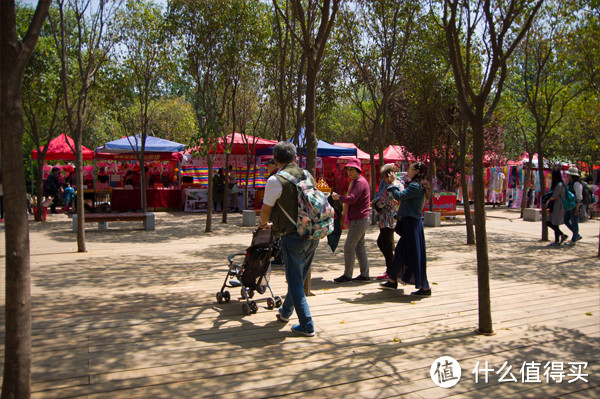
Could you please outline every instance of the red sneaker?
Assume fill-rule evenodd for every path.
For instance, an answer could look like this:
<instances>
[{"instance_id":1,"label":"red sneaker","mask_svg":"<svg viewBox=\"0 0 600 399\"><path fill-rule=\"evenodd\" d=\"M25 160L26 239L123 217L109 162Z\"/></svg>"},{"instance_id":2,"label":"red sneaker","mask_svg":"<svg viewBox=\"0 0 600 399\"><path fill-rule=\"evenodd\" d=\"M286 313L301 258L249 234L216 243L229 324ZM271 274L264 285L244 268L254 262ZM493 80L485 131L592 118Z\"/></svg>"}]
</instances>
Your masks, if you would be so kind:
<instances>
[{"instance_id":1,"label":"red sneaker","mask_svg":"<svg viewBox=\"0 0 600 399\"><path fill-rule=\"evenodd\" d=\"M389 279L389 276L387 272L382 275L378 276L377 275L377 280L385 280Z\"/></svg>"}]
</instances>

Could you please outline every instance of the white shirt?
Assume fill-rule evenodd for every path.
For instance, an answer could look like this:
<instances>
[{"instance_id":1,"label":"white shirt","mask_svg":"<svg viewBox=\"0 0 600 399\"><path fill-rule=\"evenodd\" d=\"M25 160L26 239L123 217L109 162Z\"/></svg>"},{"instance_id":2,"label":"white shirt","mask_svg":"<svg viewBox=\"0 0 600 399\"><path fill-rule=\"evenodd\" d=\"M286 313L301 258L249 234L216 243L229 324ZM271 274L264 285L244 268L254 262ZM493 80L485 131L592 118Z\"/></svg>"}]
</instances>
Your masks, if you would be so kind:
<instances>
[{"instance_id":1,"label":"white shirt","mask_svg":"<svg viewBox=\"0 0 600 399\"><path fill-rule=\"evenodd\" d=\"M281 183L278 178L274 174L268 178L265 188L265 193L263 199L263 203L269 206L273 207L278 199L280 198L282 191L283 187Z\"/></svg>"}]
</instances>

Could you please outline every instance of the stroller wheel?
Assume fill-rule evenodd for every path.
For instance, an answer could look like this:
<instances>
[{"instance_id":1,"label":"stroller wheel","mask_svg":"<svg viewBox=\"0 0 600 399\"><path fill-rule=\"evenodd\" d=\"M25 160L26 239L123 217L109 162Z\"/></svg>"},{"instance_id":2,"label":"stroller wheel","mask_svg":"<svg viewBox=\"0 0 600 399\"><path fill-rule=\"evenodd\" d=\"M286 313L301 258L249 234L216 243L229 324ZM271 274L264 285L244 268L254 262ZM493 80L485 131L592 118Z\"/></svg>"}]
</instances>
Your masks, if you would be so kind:
<instances>
[{"instance_id":1,"label":"stroller wheel","mask_svg":"<svg viewBox=\"0 0 600 399\"><path fill-rule=\"evenodd\" d=\"M251 301L250 304L250 309L252 313L257 313L258 309L258 307L255 301Z\"/></svg>"},{"instance_id":2,"label":"stroller wheel","mask_svg":"<svg viewBox=\"0 0 600 399\"><path fill-rule=\"evenodd\" d=\"M275 306L275 302L273 298L267 298L267 306L269 310L272 310Z\"/></svg>"},{"instance_id":3,"label":"stroller wheel","mask_svg":"<svg viewBox=\"0 0 600 399\"><path fill-rule=\"evenodd\" d=\"M225 302L225 303L229 303L230 301L230 295L229 291L224 291L222 295L222 297Z\"/></svg>"},{"instance_id":4,"label":"stroller wheel","mask_svg":"<svg viewBox=\"0 0 600 399\"><path fill-rule=\"evenodd\" d=\"M223 293L221 292L217 292L216 297L217 301L219 304L223 303Z\"/></svg>"},{"instance_id":5,"label":"stroller wheel","mask_svg":"<svg viewBox=\"0 0 600 399\"><path fill-rule=\"evenodd\" d=\"M275 306L279 308L280 307L282 306L282 298L279 296L277 296L274 298L275 302Z\"/></svg>"},{"instance_id":6,"label":"stroller wheel","mask_svg":"<svg viewBox=\"0 0 600 399\"><path fill-rule=\"evenodd\" d=\"M247 303L243 303L242 306L242 310L244 314L249 315L251 314L251 310L249 305Z\"/></svg>"},{"instance_id":7,"label":"stroller wheel","mask_svg":"<svg viewBox=\"0 0 600 399\"><path fill-rule=\"evenodd\" d=\"M248 291L247 292L246 288L242 287L240 291L241 295L242 298L245 299L249 298Z\"/></svg>"},{"instance_id":8,"label":"stroller wheel","mask_svg":"<svg viewBox=\"0 0 600 399\"><path fill-rule=\"evenodd\" d=\"M250 289L248 291L248 298L253 298L254 294L254 290Z\"/></svg>"}]
</instances>

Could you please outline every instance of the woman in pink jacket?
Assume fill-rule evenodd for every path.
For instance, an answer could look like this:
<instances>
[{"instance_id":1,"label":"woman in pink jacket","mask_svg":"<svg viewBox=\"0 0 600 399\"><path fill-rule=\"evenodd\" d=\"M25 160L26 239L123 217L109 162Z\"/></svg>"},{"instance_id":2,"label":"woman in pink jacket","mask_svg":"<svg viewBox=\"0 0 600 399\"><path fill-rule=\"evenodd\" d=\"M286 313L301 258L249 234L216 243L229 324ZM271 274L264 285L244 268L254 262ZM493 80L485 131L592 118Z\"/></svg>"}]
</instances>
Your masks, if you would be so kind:
<instances>
[{"instance_id":1,"label":"woman in pink jacket","mask_svg":"<svg viewBox=\"0 0 600 399\"><path fill-rule=\"evenodd\" d=\"M365 235L370 222L369 218L370 210L370 191L369 186L365 178L361 175L362 171L360 160L356 159L350 159L346 165L345 168L351 180L347 195L340 195L334 192L332 194L332 200L338 200L347 205L347 213L349 221L349 227L344 248L344 252L345 270L343 275L333 280L338 283L342 283L352 281L369 281L369 267L365 245ZM352 278L355 261L357 257L360 268L360 272L359 276Z\"/></svg>"}]
</instances>

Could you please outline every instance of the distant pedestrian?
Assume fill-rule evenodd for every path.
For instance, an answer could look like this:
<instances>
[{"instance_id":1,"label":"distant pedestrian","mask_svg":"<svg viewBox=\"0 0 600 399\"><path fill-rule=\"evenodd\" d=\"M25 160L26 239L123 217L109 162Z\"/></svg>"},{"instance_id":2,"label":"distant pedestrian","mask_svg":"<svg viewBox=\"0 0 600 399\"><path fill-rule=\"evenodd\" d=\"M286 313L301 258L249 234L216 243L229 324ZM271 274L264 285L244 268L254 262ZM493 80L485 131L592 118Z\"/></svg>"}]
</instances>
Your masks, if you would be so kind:
<instances>
[{"instance_id":1,"label":"distant pedestrian","mask_svg":"<svg viewBox=\"0 0 600 399\"><path fill-rule=\"evenodd\" d=\"M378 224L380 231L377 241L377 245L384 256L386 266L385 273L377 277L378 280L387 280L392 267L394 251L394 228L397 220L396 215L398 208L399 202L394 199L392 193L386 189L391 185L397 185L399 190L403 190L404 186L402 182L395 177L400 168L393 164L386 164L380 169L381 182L377 191L375 198L372 203L373 208L378 214Z\"/></svg>"},{"instance_id":2,"label":"distant pedestrian","mask_svg":"<svg viewBox=\"0 0 600 399\"><path fill-rule=\"evenodd\" d=\"M52 197L52 202L50 206L51 208L51 213L56 214L56 205L58 201L60 192L62 189L59 178L60 169L57 167L53 167L50 174L47 179L44 187L45 191L47 197Z\"/></svg>"},{"instance_id":3,"label":"distant pedestrian","mask_svg":"<svg viewBox=\"0 0 600 399\"><path fill-rule=\"evenodd\" d=\"M217 173L213 177L213 183L212 187L213 201L214 210L218 212L218 205L220 205L220 210L223 211L224 199L224 193L226 181L223 168L220 168Z\"/></svg>"},{"instance_id":4,"label":"distant pedestrian","mask_svg":"<svg viewBox=\"0 0 600 399\"><path fill-rule=\"evenodd\" d=\"M75 198L75 191L71 186L69 182L66 182L65 185L63 195L63 200L64 206L63 211L65 212L70 210L71 204Z\"/></svg>"},{"instance_id":5,"label":"distant pedestrian","mask_svg":"<svg viewBox=\"0 0 600 399\"><path fill-rule=\"evenodd\" d=\"M351 180L347 195L340 195L334 191L331 195L333 200L338 200L347 206L347 213L349 221L349 227L344 248L344 259L345 267L343 275L334 279L335 282L340 283L352 281L369 281L369 267L365 243L365 235L370 223L369 217L370 213L370 191L369 186L365 178L361 175L362 169L360 160L353 158L348 161L345 168ZM358 258L360 269L360 275L353 279L352 276L355 262L355 258Z\"/></svg>"},{"instance_id":6,"label":"distant pedestrian","mask_svg":"<svg viewBox=\"0 0 600 399\"><path fill-rule=\"evenodd\" d=\"M555 241L549 245L552 246L559 246L569 237L561 231L560 227L564 222L565 210L561 199L564 197L566 188L563 181L561 172L558 168L552 171L551 196L548 202L548 208L550 211L546 220L548 227L554 231Z\"/></svg>"},{"instance_id":7,"label":"distant pedestrian","mask_svg":"<svg viewBox=\"0 0 600 399\"><path fill-rule=\"evenodd\" d=\"M408 172L409 184L402 192L397 186L391 185L387 188L396 200L400 201L400 206L397 215L400 225L400 238L396 246L390 278L387 282L381 284L381 288L388 289L397 289L398 279L407 284L414 284L417 289L412 295L431 296L431 289L427 279L426 266L426 247L422 220L423 212L423 207L427 198L431 197L431 184L426 180L427 166L421 162L416 162L411 165Z\"/></svg>"},{"instance_id":8,"label":"distant pedestrian","mask_svg":"<svg viewBox=\"0 0 600 399\"><path fill-rule=\"evenodd\" d=\"M579 180L580 176L579 171L576 167L570 167L567 172L567 188L575 194L576 205L574 209L569 211L566 211L564 217L564 223L573 233L571 240L568 244L572 246L578 241L582 239L582 237L579 233L579 215L583 194L583 186Z\"/></svg>"}]
</instances>

